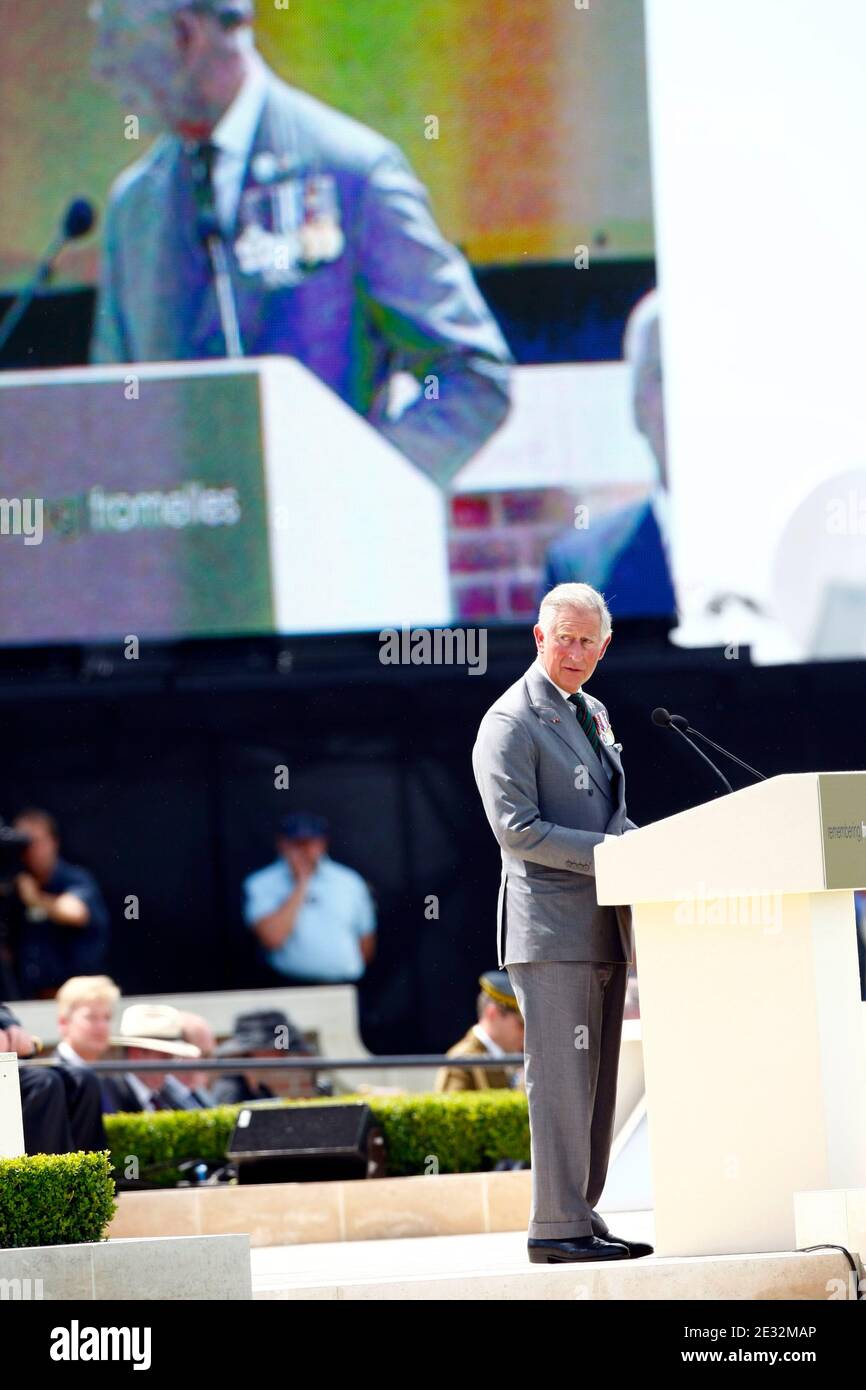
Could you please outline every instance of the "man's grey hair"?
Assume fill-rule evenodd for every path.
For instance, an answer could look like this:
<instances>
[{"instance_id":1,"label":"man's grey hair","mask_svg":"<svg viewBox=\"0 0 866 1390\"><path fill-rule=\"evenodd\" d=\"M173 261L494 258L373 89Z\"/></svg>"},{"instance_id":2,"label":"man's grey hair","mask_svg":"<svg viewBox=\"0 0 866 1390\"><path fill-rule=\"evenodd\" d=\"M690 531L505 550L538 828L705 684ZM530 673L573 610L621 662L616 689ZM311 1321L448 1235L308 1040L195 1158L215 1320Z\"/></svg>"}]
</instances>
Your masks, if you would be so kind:
<instances>
[{"instance_id":1,"label":"man's grey hair","mask_svg":"<svg viewBox=\"0 0 866 1390\"><path fill-rule=\"evenodd\" d=\"M584 609L595 613L599 616L601 637L602 641L612 633L612 622L611 615L603 595L586 583L576 582L568 582L557 585L542 598L538 614L538 625L545 629L560 611L567 608Z\"/></svg>"},{"instance_id":2,"label":"man's grey hair","mask_svg":"<svg viewBox=\"0 0 866 1390\"><path fill-rule=\"evenodd\" d=\"M635 370L643 359L647 349L648 336L651 330L659 321L661 305L659 290L653 289L643 296L631 310L625 326L623 344L623 357Z\"/></svg>"},{"instance_id":3,"label":"man's grey hair","mask_svg":"<svg viewBox=\"0 0 866 1390\"><path fill-rule=\"evenodd\" d=\"M225 28L252 22L255 16L254 0L132 0L131 11L139 11L141 18L150 18L162 15L168 15L184 10L191 10L198 13L209 14L220 21Z\"/></svg>"}]
</instances>

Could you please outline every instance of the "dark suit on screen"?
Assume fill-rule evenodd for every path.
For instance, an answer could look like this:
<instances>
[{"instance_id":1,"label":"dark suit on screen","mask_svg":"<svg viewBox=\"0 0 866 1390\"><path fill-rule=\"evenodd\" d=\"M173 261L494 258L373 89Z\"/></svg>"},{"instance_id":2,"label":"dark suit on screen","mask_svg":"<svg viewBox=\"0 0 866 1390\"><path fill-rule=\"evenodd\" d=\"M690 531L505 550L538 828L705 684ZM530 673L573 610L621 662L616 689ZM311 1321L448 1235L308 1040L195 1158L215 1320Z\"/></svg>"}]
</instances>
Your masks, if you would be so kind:
<instances>
[{"instance_id":1,"label":"dark suit on screen","mask_svg":"<svg viewBox=\"0 0 866 1390\"><path fill-rule=\"evenodd\" d=\"M394 142L282 81L262 63L266 81L264 102L243 179L240 208L250 209L263 234L280 237L287 264L249 269L238 247L239 217L225 239L245 355L285 354L299 360L439 483L445 484L501 424L509 408L510 353L461 253L443 237L432 215L427 192ZM96 363L201 359L226 355L210 263L200 238L190 152L177 135L164 135L114 183L105 216L103 257L91 355ZM310 264L297 254L297 234L310 199L324 197L335 209L339 249ZM397 419L390 419L388 383L398 370L413 375L422 393Z\"/></svg>"}]
</instances>

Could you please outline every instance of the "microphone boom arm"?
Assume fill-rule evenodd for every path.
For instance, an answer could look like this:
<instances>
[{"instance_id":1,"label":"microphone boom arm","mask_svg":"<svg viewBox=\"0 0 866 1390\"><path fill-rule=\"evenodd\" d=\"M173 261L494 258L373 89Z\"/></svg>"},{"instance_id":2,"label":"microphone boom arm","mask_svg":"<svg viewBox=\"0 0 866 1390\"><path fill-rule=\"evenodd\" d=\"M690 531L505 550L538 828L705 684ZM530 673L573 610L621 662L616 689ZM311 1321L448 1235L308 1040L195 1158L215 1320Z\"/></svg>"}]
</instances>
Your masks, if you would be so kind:
<instances>
[{"instance_id":1,"label":"microphone boom arm","mask_svg":"<svg viewBox=\"0 0 866 1390\"><path fill-rule=\"evenodd\" d=\"M730 752L713 741L688 724L685 730L677 730L695 736L711 748L725 756L760 780L767 780L766 776Z\"/></svg>"},{"instance_id":2,"label":"microphone boom arm","mask_svg":"<svg viewBox=\"0 0 866 1390\"><path fill-rule=\"evenodd\" d=\"M726 792L732 793L733 789L731 785L724 776L720 770L685 733L674 724L668 725L683 738L719 779L725 788Z\"/></svg>"}]
</instances>

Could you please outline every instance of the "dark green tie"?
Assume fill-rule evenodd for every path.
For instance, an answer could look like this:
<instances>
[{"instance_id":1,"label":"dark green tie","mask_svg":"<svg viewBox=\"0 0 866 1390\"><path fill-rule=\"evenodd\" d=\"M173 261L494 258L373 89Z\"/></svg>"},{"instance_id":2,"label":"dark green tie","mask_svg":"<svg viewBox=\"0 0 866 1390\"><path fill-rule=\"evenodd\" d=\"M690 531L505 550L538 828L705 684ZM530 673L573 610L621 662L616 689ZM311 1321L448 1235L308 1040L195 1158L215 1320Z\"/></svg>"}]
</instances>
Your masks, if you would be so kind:
<instances>
[{"instance_id":1,"label":"dark green tie","mask_svg":"<svg viewBox=\"0 0 866 1390\"><path fill-rule=\"evenodd\" d=\"M601 743L597 731L594 719L590 712L585 698L581 692L577 692L568 697L569 701L574 705L578 722L587 736L596 754L601 758Z\"/></svg>"},{"instance_id":2,"label":"dark green tie","mask_svg":"<svg viewBox=\"0 0 866 1390\"><path fill-rule=\"evenodd\" d=\"M205 238L219 231L219 223L213 178L213 172L219 149L212 141L202 141L189 150L189 155L193 185L199 223L199 234Z\"/></svg>"}]
</instances>

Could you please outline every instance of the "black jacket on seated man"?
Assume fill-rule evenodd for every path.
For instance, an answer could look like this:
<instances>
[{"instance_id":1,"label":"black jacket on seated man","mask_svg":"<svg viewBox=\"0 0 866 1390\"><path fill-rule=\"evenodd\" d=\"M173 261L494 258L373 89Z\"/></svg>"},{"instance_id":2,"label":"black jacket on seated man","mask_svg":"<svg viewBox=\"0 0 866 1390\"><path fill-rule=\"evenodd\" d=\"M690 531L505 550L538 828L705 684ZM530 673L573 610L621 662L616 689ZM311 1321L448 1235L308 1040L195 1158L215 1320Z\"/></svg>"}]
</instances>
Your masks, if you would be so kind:
<instances>
[{"instance_id":1,"label":"black jacket on seated man","mask_svg":"<svg viewBox=\"0 0 866 1390\"><path fill-rule=\"evenodd\" d=\"M158 1110L186 1110L210 1108L216 1103L209 1094L188 1087L171 1074L167 1075L161 1087L155 1091L151 1091L143 1084L137 1086L130 1073L103 1075L101 1086L103 1113L125 1112L130 1113Z\"/></svg>"},{"instance_id":2,"label":"black jacket on seated man","mask_svg":"<svg viewBox=\"0 0 866 1390\"><path fill-rule=\"evenodd\" d=\"M104 1150L109 1147L102 1119L100 1088L96 1077L86 1069L59 1066L19 1068L25 1150L27 1154ZM0 1004L0 1031L20 1025L19 1020L5 1004Z\"/></svg>"}]
</instances>

